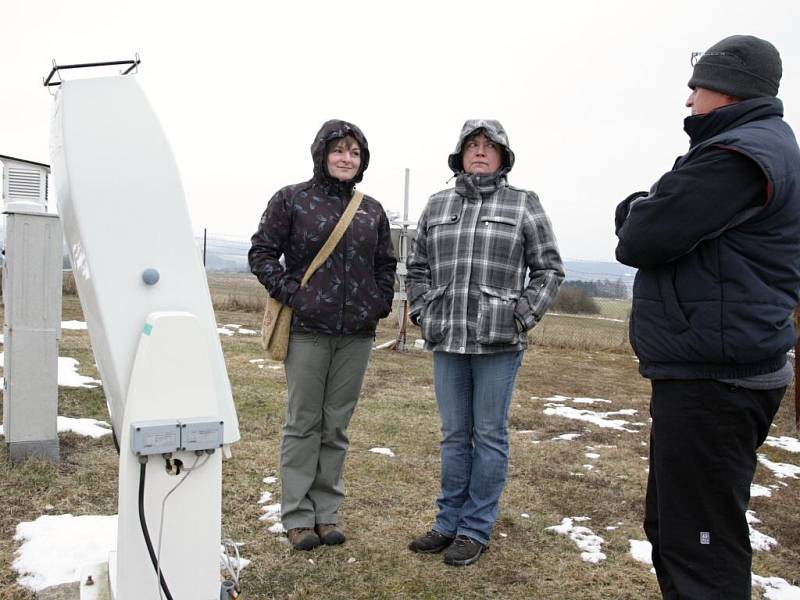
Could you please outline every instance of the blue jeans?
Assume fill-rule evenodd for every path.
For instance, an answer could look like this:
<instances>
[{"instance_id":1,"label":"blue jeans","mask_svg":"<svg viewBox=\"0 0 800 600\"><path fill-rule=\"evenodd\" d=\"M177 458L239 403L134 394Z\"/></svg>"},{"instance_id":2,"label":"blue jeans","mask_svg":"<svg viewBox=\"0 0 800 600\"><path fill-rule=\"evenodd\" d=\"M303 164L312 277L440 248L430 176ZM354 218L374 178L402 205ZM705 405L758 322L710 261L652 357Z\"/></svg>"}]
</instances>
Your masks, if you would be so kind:
<instances>
[{"instance_id":1,"label":"blue jeans","mask_svg":"<svg viewBox=\"0 0 800 600\"><path fill-rule=\"evenodd\" d=\"M516 376L522 357L522 350L483 355L434 352L434 381L436 398L442 425L441 460L441 494L437 500L439 509L433 529L447 536L465 535L487 546L497 516L499 502L506 480L509 451L507 419Z\"/></svg>"}]
</instances>

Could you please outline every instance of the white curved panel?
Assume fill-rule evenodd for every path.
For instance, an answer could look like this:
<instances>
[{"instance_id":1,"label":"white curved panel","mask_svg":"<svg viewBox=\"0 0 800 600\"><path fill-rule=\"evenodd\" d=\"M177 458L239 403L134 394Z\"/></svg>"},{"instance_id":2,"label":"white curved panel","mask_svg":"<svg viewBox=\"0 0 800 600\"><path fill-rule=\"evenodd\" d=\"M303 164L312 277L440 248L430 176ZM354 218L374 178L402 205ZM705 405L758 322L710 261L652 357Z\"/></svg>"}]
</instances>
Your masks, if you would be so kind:
<instances>
[{"instance_id":1,"label":"white curved panel","mask_svg":"<svg viewBox=\"0 0 800 600\"><path fill-rule=\"evenodd\" d=\"M64 81L58 90L51 127L51 162L64 232L73 263L75 278L115 430L120 435L131 371L137 346L147 315L157 311L184 311L198 316L212 358L214 387L225 426L225 443L239 440L238 426L205 274L195 245L178 170L165 135L144 94L133 76ZM155 285L146 285L141 276L146 269L156 269L161 277Z\"/></svg>"}]
</instances>

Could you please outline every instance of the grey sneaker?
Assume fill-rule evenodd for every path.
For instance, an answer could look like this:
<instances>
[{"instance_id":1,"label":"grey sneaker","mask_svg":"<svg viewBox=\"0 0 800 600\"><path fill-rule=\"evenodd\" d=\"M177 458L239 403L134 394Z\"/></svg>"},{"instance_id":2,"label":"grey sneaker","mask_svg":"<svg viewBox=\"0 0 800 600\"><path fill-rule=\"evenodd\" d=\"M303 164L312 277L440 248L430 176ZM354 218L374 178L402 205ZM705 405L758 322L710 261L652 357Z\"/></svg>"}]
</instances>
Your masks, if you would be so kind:
<instances>
[{"instance_id":1,"label":"grey sneaker","mask_svg":"<svg viewBox=\"0 0 800 600\"><path fill-rule=\"evenodd\" d=\"M336 524L318 524L316 527L316 531L322 544L327 545L334 545L343 544L346 540L345 534L343 532Z\"/></svg>"},{"instance_id":2,"label":"grey sneaker","mask_svg":"<svg viewBox=\"0 0 800 600\"><path fill-rule=\"evenodd\" d=\"M320 539L313 529L309 528L292 528L287 531L287 536L292 547L296 550L310 550L320 545Z\"/></svg>"},{"instance_id":3,"label":"grey sneaker","mask_svg":"<svg viewBox=\"0 0 800 600\"><path fill-rule=\"evenodd\" d=\"M453 542L454 537L442 534L434 530L431 530L421 536L416 538L408 545L408 549L417 553L437 553L448 547Z\"/></svg>"},{"instance_id":4,"label":"grey sneaker","mask_svg":"<svg viewBox=\"0 0 800 600\"><path fill-rule=\"evenodd\" d=\"M464 535L458 535L453 542L447 548L444 553L444 563L453 566L465 566L473 563L477 561L484 550L485 546L476 540Z\"/></svg>"}]
</instances>

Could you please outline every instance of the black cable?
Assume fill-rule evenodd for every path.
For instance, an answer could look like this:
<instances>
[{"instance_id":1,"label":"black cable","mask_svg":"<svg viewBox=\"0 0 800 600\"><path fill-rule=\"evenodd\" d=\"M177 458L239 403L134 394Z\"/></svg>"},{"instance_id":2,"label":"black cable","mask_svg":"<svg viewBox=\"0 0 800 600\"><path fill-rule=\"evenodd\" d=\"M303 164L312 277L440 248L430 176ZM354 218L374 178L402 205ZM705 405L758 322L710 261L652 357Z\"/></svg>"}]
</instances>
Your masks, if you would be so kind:
<instances>
[{"instance_id":1,"label":"black cable","mask_svg":"<svg viewBox=\"0 0 800 600\"><path fill-rule=\"evenodd\" d=\"M170 592L162 572L159 571L158 562L152 544L145 519L144 506L145 477L146 473L146 456L143 462L141 462L138 498L139 517L140 523L150 558L154 568L159 577L161 587L166 595L167 600L174 600Z\"/></svg>"},{"instance_id":2,"label":"black cable","mask_svg":"<svg viewBox=\"0 0 800 600\"><path fill-rule=\"evenodd\" d=\"M115 431L113 428L113 424L112 426L112 437L115 448L118 455L120 454L120 448L117 436Z\"/></svg>"}]
</instances>

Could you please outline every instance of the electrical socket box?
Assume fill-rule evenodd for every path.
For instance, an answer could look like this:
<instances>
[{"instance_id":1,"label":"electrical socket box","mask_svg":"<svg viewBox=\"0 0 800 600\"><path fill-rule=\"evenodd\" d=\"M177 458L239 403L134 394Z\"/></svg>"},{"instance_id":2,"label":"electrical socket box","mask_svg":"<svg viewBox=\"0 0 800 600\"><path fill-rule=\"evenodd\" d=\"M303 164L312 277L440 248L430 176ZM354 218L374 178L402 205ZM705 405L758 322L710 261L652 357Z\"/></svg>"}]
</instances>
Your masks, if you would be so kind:
<instances>
[{"instance_id":1,"label":"electrical socket box","mask_svg":"<svg viewBox=\"0 0 800 600\"><path fill-rule=\"evenodd\" d=\"M135 422L131 424L131 450L136 456L170 453L180 450L181 446L181 427L178 419L167 419L165 420L156 420Z\"/></svg>"},{"instance_id":2,"label":"electrical socket box","mask_svg":"<svg viewBox=\"0 0 800 600\"><path fill-rule=\"evenodd\" d=\"M185 451L200 451L220 448L223 444L224 423L221 419L213 417L207 417L203 418L189 418L180 420L181 432L181 449Z\"/></svg>"}]
</instances>

